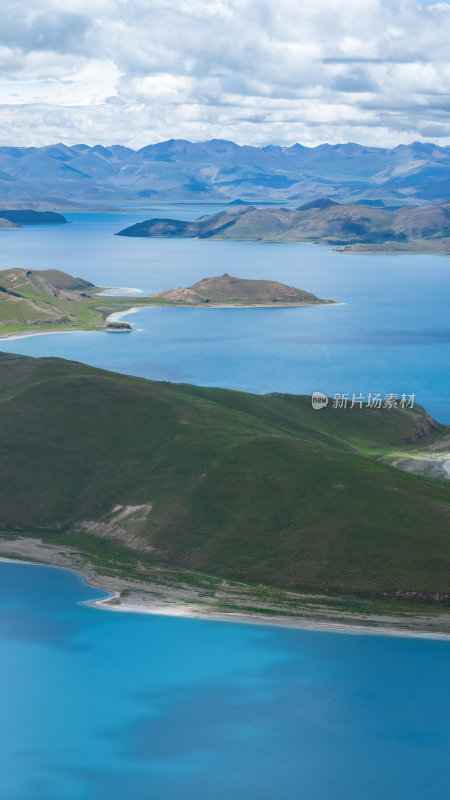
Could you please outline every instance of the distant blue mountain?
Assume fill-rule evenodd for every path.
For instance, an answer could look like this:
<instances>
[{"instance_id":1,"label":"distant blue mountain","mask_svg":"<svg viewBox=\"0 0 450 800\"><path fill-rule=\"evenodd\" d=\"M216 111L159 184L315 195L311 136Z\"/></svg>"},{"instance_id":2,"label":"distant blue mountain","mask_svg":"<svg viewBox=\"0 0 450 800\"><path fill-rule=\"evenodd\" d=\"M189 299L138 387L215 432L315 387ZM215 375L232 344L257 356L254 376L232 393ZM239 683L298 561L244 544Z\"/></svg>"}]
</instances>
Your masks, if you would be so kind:
<instances>
[{"instance_id":1,"label":"distant blue mountain","mask_svg":"<svg viewBox=\"0 0 450 800\"><path fill-rule=\"evenodd\" d=\"M298 144L288 147L271 145L264 147L241 146L227 140L214 140L198 143L172 139L135 150L118 145L109 146L79 144L70 147L60 143L43 147L0 147L0 205L18 208L69 208L73 205L106 205L155 201L216 201L227 203L239 200L245 203L268 201L277 204L303 205L327 197L337 202L366 203L383 207L398 207L404 205L426 205L450 198L450 148L418 142L389 149L362 146L354 143L332 145L324 144L311 148Z\"/></svg>"}]
</instances>

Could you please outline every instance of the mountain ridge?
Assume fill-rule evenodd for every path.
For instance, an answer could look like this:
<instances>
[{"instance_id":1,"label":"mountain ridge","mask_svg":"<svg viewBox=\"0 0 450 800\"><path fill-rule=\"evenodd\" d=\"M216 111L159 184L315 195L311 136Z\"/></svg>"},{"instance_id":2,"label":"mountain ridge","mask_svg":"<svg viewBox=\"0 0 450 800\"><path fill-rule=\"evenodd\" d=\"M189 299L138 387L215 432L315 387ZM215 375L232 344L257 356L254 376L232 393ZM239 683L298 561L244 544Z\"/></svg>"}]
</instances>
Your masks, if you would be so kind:
<instances>
[{"instance_id":1,"label":"mountain ridge","mask_svg":"<svg viewBox=\"0 0 450 800\"><path fill-rule=\"evenodd\" d=\"M211 202L260 201L307 203L325 195L342 202L367 202L384 207L427 204L447 199L450 194L450 147L417 142L392 148L367 147L353 143L332 145L324 144L309 148L297 143L288 147L273 145L257 147L221 140L198 142L172 139L135 150L118 145L100 146L54 144L42 147L0 147L0 206L20 198L21 205L31 201L36 205L62 209L77 205L89 205L131 203L139 204L157 201Z\"/></svg>"}]
</instances>

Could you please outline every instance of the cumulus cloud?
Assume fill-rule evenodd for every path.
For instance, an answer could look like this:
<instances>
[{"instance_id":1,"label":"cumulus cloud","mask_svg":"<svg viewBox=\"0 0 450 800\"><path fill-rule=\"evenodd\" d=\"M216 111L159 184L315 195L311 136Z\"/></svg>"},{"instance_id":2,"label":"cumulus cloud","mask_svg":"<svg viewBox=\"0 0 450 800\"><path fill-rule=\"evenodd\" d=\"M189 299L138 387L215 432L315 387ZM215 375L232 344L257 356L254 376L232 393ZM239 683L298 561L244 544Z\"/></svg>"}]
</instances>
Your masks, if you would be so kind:
<instances>
[{"instance_id":1,"label":"cumulus cloud","mask_svg":"<svg viewBox=\"0 0 450 800\"><path fill-rule=\"evenodd\" d=\"M243 143L312 144L353 140L369 144L389 145L432 138L450 144L450 51L450 2L407 0L315 0L315 4L285 0L177 0L25 0L3 0L0 34L0 142L38 145L58 140L106 144L117 142L135 147L166 138L228 138Z\"/></svg>"}]
</instances>

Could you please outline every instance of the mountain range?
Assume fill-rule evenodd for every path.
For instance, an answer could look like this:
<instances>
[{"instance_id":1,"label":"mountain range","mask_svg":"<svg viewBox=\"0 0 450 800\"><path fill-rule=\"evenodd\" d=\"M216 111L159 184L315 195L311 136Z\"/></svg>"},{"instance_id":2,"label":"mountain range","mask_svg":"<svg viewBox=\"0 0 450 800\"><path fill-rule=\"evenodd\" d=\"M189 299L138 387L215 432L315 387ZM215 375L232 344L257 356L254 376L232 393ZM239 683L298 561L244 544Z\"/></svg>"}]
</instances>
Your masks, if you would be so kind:
<instances>
[{"instance_id":1,"label":"mountain range","mask_svg":"<svg viewBox=\"0 0 450 800\"><path fill-rule=\"evenodd\" d=\"M363 146L353 143L308 147L298 144L288 147L272 145L263 147L241 146L231 141L217 140L196 143L172 139L135 150L120 145L102 146L56 144L42 147L0 147L0 204L6 208L67 209L89 206L94 207L131 203L145 205L155 201L217 202L256 201L297 204L327 196L340 202L363 203L394 208L406 205L426 205L448 199L450 191L450 147L418 142L389 149Z\"/></svg>"}]
</instances>

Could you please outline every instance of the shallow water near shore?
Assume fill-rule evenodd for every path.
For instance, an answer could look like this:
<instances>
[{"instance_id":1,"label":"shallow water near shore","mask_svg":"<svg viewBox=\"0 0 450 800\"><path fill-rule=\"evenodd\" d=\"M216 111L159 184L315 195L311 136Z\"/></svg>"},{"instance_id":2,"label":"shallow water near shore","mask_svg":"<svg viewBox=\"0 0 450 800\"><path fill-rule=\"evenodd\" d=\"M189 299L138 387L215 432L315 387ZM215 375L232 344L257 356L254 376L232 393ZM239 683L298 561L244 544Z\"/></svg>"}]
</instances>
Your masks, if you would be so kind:
<instances>
[{"instance_id":1,"label":"shallow water near shore","mask_svg":"<svg viewBox=\"0 0 450 800\"><path fill-rule=\"evenodd\" d=\"M0 566L0 658L3 685L0 736L2 795L9 800L146 800L210 800L247 799L370 800L395 797L401 800L421 800L446 796L446 712L448 642L324 633L132 614L115 614L85 605L104 593L87 585L74 574L57 569L2 562Z\"/></svg>"},{"instance_id":2,"label":"shallow water near shore","mask_svg":"<svg viewBox=\"0 0 450 800\"><path fill-rule=\"evenodd\" d=\"M305 244L271 244L173 239L136 239L113 236L119 229L150 216L193 217L216 209L175 206L137 214L67 214L72 224L0 232L0 266L55 267L86 278L99 285L133 286L147 293L190 284L202 278L227 272L241 277L275 279L312 292L321 297L339 301L342 305L281 309L190 309L162 308L142 309L129 319L140 330L131 334L93 333L39 336L0 342L2 350L38 356L60 356L143 377L225 387L261 393L275 391L309 394L317 389L328 394L410 393L440 421L450 423L450 329L448 312L450 293L450 260L443 256L415 255L334 255L329 248Z\"/></svg>"}]
</instances>

